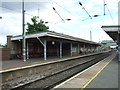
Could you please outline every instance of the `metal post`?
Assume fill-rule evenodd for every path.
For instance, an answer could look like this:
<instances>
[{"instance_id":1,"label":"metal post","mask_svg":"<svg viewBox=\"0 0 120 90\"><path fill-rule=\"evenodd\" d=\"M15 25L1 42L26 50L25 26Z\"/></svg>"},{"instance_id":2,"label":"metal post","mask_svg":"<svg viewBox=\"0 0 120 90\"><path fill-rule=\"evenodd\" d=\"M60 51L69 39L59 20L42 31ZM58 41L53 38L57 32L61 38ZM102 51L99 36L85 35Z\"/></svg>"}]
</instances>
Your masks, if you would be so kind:
<instances>
[{"instance_id":1,"label":"metal post","mask_svg":"<svg viewBox=\"0 0 120 90\"><path fill-rule=\"evenodd\" d=\"M88 53L87 52L87 44L84 44L84 51L85 49L84 54Z\"/></svg>"},{"instance_id":2,"label":"metal post","mask_svg":"<svg viewBox=\"0 0 120 90\"><path fill-rule=\"evenodd\" d=\"M24 4L24 0L22 2L22 15L23 19L22 20L23 24L22 22L23 26L22 24L23 28L23 61L26 61L26 48L25 35L25 25L24 27L25 23L24 25L25 19L25 15Z\"/></svg>"},{"instance_id":3,"label":"metal post","mask_svg":"<svg viewBox=\"0 0 120 90\"><path fill-rule=\"evenodd\" d=\"M60 58L62 58L62 42L60 42Z\"/></svg>"},{"instance_id":4,"label":"metal post","mask_svg":"<svg viewBox=\"0 0 120 90\"><path fill-rule=\"evenodd\" d=\"M92 31L90 31L90 41L92 41Z\"/></svg>"},{"instance_id":5,"label":"metal post","mask_svg":"<svg viewBox=\"0 0 120 90\"><path fill-rule=\"evenodd\" d=\"M120 62L120 2L118 2L118 59Z\"/></svg>"},{"instance_id":6,"label":"metal post","mask_svg":"<svg viewBox=\"0 0 120 90\"><path fill-rule=\"evenodd\" d=\"M89 43L87 46L87 53L89 53L90 47Z\"/></svg>"},{"instance_id":7,"label":"metal post","mask_svg":"<svg viewBox=\"0 0 120 90\"><path fill-rule=\"evenodd\" d=\"M57 45L57 55L59 58L59 45Z\"/></svg>"},{"instance_id":8,"label":"metal post","mask_svg":"<svg viewBox=\"0 0 120 90\"><path fill-rule=\"evenodd\" d=\"M46 40L44 40L44 60L46 60L46 44L47 44Z\"/></svg>"},{"instance_id":9,"label":"metal post","mask_svg":"<svg viewBox=\"0 0 120 90\"><path fill-rule=\"evenodd\" d=\"M105 12L105 7L106 3L105 5L105 0L104 1L104 15L106 15Z\"/></svg>"},{"instance_id":10,"label":"metal post","mask_svg":"<svg viewBox=\"0 0 120 90\"><path fill-rule=\"evenodd\" d=\"M80 47L78 42L78 54L79 56L80 48L79 50Z\"/></svg>"},{"instance_id":11,"label":"metal post","mask_svg":"<svg viewBox=\"0 0 120 90\"><path fill-rule=\"evenodd\" d=\"M29 59L29 44L27 40L27 59Z\"/></svg>"},{"instance_id":12,"label":"metal post","mask_svg":"<svg viewBox=\"0 0 120 90\"><path fill-rule=\"evenodd\" d=\"M70 53L72 57L72 43L70 43Z\"/></svg>"},{"instance_id":13,"label":"metal post","mask_svg":"<svg viewBox=\"0 0 120 90\"><path fill-rule=\"evenodd\" d=\"M118 28L118 59L120 61L120 29ZM118 26L119 27L119 26Z\"/></svg>"}]
</instances>

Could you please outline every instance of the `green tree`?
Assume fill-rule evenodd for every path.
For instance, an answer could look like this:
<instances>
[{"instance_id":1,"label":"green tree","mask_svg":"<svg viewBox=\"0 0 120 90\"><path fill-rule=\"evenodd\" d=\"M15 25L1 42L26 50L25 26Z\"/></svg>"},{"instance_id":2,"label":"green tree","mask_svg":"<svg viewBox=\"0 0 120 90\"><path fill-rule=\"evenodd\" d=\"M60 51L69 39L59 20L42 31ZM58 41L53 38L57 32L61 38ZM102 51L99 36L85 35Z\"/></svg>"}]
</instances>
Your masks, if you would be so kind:
<instances>
[{"instance_id":1,"label":"green tree","mask_svg":"<svg viewBox=\"0 0 120 90\"><path fill-rule=\"evenodd\" d=\"M1 45L0 43L0 47L5 48L7 48L7 42L5 45Z\"/></svg>"},{"instance_id":2,"label":"green tree","mask_svg":"<svg viewBox=\"0 0 120 90\"><path fill-rule=\"evenodd\" d=\"M26 30L28 31L26 32L27 34L34 33L42 31L48 31L49 27L45 25L45 23L42 19L38 22L36 17L32 17L34 18L31 18L31 20L33 24L27 23L28 28Z\"/></svg>"}]
</instances>

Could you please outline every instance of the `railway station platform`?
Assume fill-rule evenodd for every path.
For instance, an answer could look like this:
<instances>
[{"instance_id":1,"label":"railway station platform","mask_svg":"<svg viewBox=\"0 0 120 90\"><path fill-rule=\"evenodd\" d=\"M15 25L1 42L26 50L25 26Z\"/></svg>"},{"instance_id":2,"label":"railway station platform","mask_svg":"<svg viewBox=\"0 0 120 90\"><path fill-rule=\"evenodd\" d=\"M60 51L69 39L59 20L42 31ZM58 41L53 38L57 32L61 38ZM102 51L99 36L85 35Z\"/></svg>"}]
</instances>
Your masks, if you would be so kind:
<instances>
[{"instance_id":1,"label":"railway station platform","mask_svg":"<svg viewBox=\"0 0 120 90\"><path fill-rule=\"evenodd\" d=\"M66 89L75 90L94 90L92 89L98 90L102 89L103 90L120 90L120 85L119 81L120 79L119 74L120 76L119 70L118 70L120 66L120 61L119 63L118 58L117 54L118 53L114 54L97 63L89 68L81 72L67 80L53 88L53 90L62 90Z\"/></svg>"},{"instance_id":2,"label":"railway station platform","mask_svg":"<svg viewBox=\"0 0 120 90\"><path fill-rule=\"evenodd\" d=\"M0 71L5 70L17 68L29 66L39 64L49 63L50 62L57 61L65 59L66 59L70 58L68 56L61 58L55 57L49 58L46 60L45 60L42 58L35 58L31 59L33 58L27 60L25 63L22 59L18 59L8 60L0 61L0 65L1 63L0 67ZM75 56L70 57L73 58L77 56Z\"/></svg>"},{"instance_id":3,"label":"railway station platform","mask_svg":"<svg viewBox=\"0 0 120 90\"><path fill-rule=\"evenodd\" d=\"M16 89L20 87L25 88L48 88L50 89L54 87L56 88L56 87L61 88L59 89L68 88L76 88L80 90L80 88L85 88L88 86L87 84L92 81L93 77L96 77L105 67L109 63L116 57L117 53L116 51L103 51L105 52L93 53L77 56L58 58L50 58L46 60L42 59L31 59L26 62L22 61L22 59L20 60L11 60L11 62L4 61L2 70L0 70L2 81L1 87L3 88L12 89ZM62 82L67 79L69 80ZM61 83L61 84L58 85L58 83ZM71 79L68 79L69 77ZM114 69L117 70L119 69ZM70 80L70 84L69 82ZM100 63L97 63L98 62ZM96 63L98 64L95 64ZM94 66L91 66L92 65ZM89 69L86 69L87 68ZM75 75L76 74L78 75ZM73 76L74 75L76 76Z\"/></svg>"},{"instance_id":4,"label":"railway station platform","mask_svg":"<svg viewBox=\"0 0 120 90\"><path fill-rule=\"evenodd\" d=\"M38 65L43 64L50 63L58 61L66 60L75 58L88 56L93 54L93 55L97 53L90 53L88 54L79 55L73 56L65 56L61 58L57 57L48 57L47 61L46 59L45 61L44 58L34 58L28 59L25 63L22 59L18 59L8 60L0 61L0 71L5 70L13 69L18 68L30 66L35 65L36 65L40 64Z\"/></svg>"},{"instance_id":5,"label":"railway station platform","mask_svg":"<svg viewBox=\"0 0 120 90\"><path fill-rule=\"evenodd\" d=\"M118 82L119 79L120 81L120 77L118 75L118 70L119 72L118 67L119 69L118 65L119 65L118 57L117 57L111 61L104 69L104 70L100 72L96 78L92 81L90 82L92 83L88 84L89 85L85 88L115 88L113 89L118 88L118 85L120 88L120 86Z\"/></svg>"}]
</instances>

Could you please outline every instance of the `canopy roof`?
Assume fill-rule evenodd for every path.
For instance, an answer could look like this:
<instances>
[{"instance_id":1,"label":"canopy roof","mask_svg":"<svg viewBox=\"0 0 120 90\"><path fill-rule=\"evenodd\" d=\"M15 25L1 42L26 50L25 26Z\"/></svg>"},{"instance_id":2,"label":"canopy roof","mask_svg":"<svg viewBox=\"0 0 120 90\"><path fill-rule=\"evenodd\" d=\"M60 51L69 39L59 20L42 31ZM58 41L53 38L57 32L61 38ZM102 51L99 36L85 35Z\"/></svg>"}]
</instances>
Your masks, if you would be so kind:
<instances>
[{"instance_id":1,"label":"canopy roof","mask_svg":"<svg viewBox=\"0 0 120 90\"><path fill-rule=\"evenodd\" d=\"M118 36L118 31L120 30L120 26L118 25L113 25L111 26L104 26L100 27L112 38L115 42L117 42Z\"/></svg>"},{"instance_id":2,"label":"canopy roof","mask_svg":"<svg viewBox=\"0 0 120 90\"><path fill-rule=\"evenodd\" d=\"M64 34L51 31L46 31L48 32L41 32L37 33L29 34L24 37L27 39L32 38L43 37L47 36L57 38L65 39L75 41L82 42L90 44L100 45L100 44L92 41L86 40L79 38L67 35ZM10 39L13 41L23 39L22 35L17 35L19 36L14 36Z\"/></svg>"}]
</instances>

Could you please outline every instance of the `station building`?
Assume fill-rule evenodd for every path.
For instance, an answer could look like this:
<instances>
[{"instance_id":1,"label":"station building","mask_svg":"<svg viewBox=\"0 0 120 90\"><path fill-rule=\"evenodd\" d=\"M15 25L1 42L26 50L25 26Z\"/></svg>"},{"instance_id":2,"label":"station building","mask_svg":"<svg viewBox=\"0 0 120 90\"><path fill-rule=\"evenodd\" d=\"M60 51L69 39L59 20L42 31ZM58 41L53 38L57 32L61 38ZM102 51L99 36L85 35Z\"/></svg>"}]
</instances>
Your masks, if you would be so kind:
<instances>
[{"instance_id":1,"label":"station building","mask_svg":"<svg viewBox=\"0 0 120 90\"><path fill-rule=\"evenodd\" d=\"M64 34L51 31L47 31L45 32L41 32L37 33L29 34L25 36L26 40L26 53L27 59L32 58L44 58L45 61L47 58L48 57L59 57L61 58L65 56L72 56L84 54L89 53L97 52L100 46L100 44L95 42L90 41L75 37L67 35ZM22 42L23 36L21 35L17 35L19 36L7 36L7 45L9 49L10 47L10 52L12 60L14 58L22 58Z\"/></svg>"}]
</instances>

